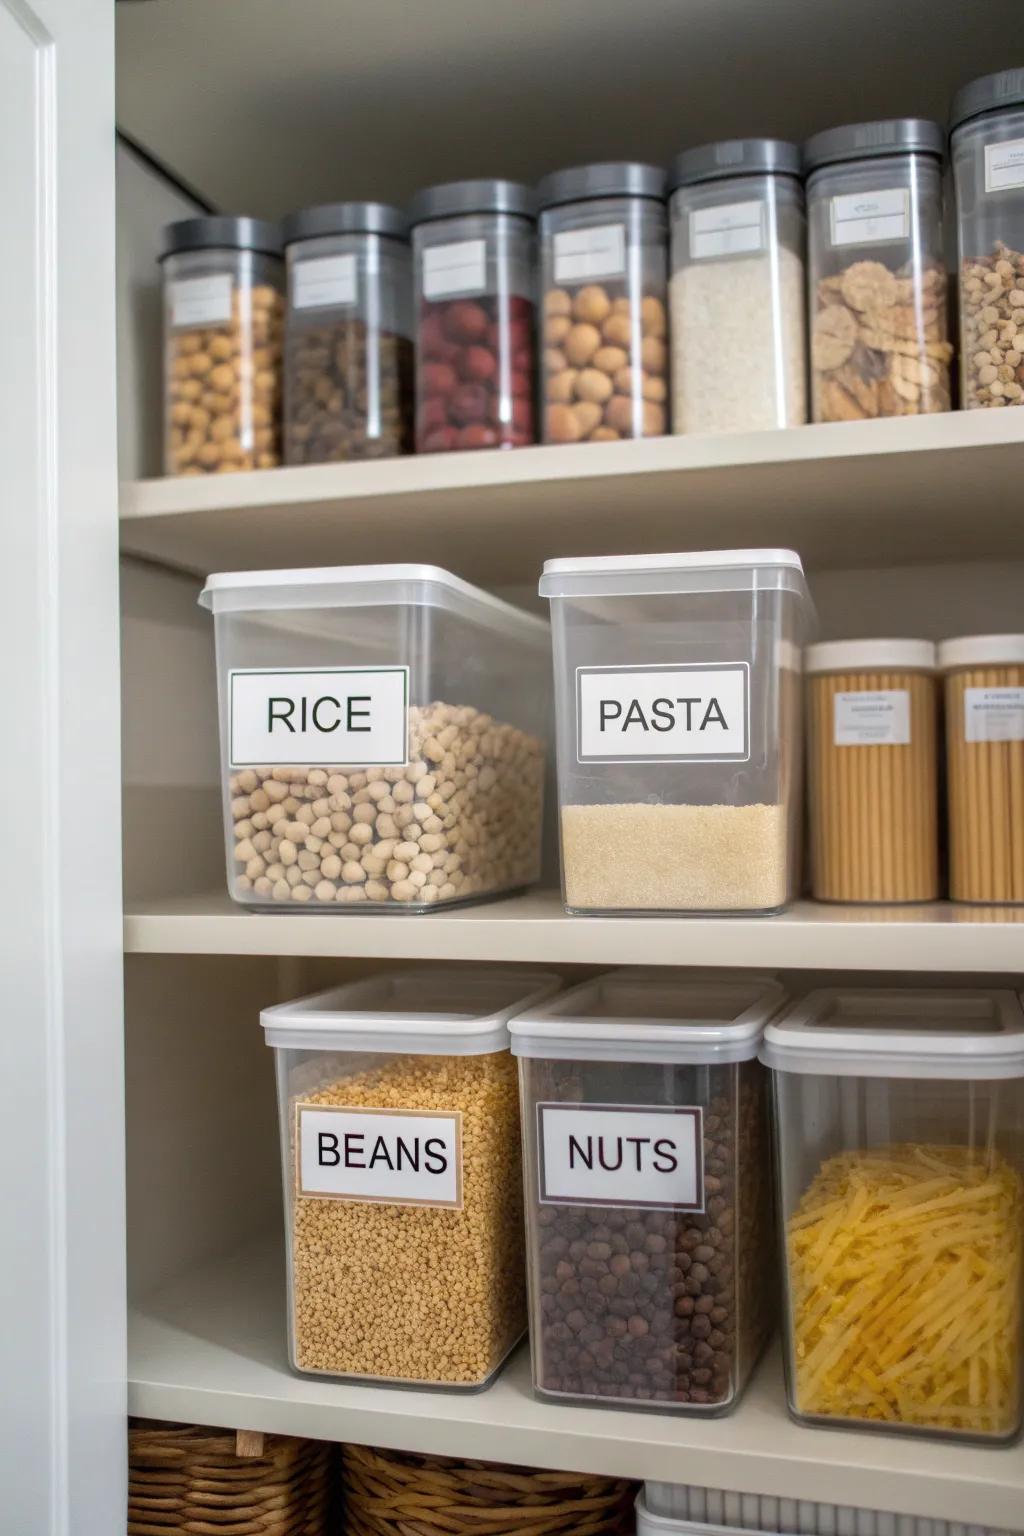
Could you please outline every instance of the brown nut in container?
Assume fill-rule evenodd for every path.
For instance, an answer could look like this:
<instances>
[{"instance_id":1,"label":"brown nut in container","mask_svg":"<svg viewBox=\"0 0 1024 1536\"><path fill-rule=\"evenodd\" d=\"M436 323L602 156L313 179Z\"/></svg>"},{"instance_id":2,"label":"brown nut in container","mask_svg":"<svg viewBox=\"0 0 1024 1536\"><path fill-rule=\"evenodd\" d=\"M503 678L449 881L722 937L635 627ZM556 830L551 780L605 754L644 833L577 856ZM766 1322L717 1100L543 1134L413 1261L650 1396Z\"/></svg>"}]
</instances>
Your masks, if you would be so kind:
<instances>
[{"instance_id":1,"label":"brown nut in container","mask_svg":"<svg viewBox=\"0 0 1024 1536\"><path fill-rule=\"evenodd\" d=\"M256 219L216 216L183 220L166 227L161 259L164 281L165 435L165 474L194 475L276 467L280 462L280 405L284 278L278 227Z\"/></svg>"}]
</instances>

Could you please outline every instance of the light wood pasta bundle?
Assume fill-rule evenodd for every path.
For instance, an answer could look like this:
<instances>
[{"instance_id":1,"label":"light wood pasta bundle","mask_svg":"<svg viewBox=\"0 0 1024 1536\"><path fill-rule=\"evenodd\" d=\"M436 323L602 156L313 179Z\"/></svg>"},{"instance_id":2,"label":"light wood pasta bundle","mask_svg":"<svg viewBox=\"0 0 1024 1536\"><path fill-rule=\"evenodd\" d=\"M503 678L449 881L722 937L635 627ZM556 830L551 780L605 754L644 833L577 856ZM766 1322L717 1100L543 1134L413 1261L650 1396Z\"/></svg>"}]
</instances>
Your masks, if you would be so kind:
<instances>
[{"instance_id":1,"label":"light wood pasta bundle","mask_svg":"<svg viewBox=\"0 0 1024 1536\"><path fill-rule=\"evenodd\" d=\"M946 680L947 753L949 815L950 896L955 900L989 903L1024 903L1024 663L1017 664L964 666L950 672ZM955 658L964 649L988 638L947 642L940 650ZM1016 642L1020 637L991 637Z\"/></svg>"},{"instance_id":2,"label":"light wood pasta bundle","mask_svg":"<svg viewBox=\"0 0 1024 1536\"><path fill-rule=\"evenodd\" d=\"M934 1430L1007 1437L1019 1424L1021 1251L1024 1214L1021 1177L1004 1159L957 1147L899 1145L876 1150L847 1152L825 1161L788 1223L787 1242L792 1318L795 1407L801 1414L919 1426Z\"/></svg>"}]
</instances>

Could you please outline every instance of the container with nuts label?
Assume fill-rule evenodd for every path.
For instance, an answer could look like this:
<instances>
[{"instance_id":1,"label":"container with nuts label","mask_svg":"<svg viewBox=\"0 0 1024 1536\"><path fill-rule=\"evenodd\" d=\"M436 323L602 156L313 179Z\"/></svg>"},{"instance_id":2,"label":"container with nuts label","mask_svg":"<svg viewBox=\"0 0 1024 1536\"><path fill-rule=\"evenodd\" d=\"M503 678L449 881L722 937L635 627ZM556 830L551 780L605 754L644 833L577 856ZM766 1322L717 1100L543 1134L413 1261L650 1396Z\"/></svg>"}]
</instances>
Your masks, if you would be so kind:
<instances>
[{"instance_id":1,"label":"container with nuts label","mask_svg":"<svg viewBox=\"0 0 1024 1536\"><path fill-rule=\"evenodd\" d=\"M508 1020L558 990L558 977L538 970L483 967L387 973L263 1012L261 1022L276 1057L286 1218L291 1363L298 1372L469 1390L485 1387L526 1327L519 1117L514 1064L508 1050Z\"/></svg>"},{"instance_id":2,"label":"container with nuts label","mask_svg":"<svg viewBox=\"0 0 1024 1536\"><path fill-rule=\"evenodd\" d=\"M948 338L946 269L943 250L941 185L944 135L938 124L912 118L839 127L816 135L804 147L809 232L810 340L813 419L830 422L941 412L951 407L950 365L954 350Z\"/></svg>"},{"instance_id":3,"label":"container with nuts label","mask_svg":"<svg viewBox=\"0 0 1024 1536\"><path fill-rule=\"evenodd\" d=\"M630 162L580 166L551 174L539 185L541 273L543 313L543 440L548 443L595 442L662 435L668 424L667 230L663 173L655 167Z\"/></svg>"},{"instance_id":4,"label":"container with nuts label","mask_svg":"<svg viewBox=\"0 0 1024 1536\"><path fill-rule=\"evenodd\" d=\"M280 462L280 414L284 276L278 227L260 220L217 216L188 219L166 226L161 258L164 288L165 428L165 474L196 475L276 467Z\"/></svg>"}]
</instances>

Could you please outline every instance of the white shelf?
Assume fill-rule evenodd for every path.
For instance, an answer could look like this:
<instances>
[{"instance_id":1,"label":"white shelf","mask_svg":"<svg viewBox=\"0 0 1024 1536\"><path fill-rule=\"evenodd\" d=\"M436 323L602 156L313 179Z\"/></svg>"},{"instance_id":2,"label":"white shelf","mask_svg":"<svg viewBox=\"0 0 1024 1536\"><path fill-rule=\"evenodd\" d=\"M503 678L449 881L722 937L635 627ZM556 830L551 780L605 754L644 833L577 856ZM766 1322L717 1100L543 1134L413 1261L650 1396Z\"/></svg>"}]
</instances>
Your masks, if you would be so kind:
<instances>
[{"instance_id":1,"label":"white shelf","mask_svg":"<svg viewBox=\"0 0 1024 1536\"><path fill-rule=\"evenodd\" d=\"M812 969L962 972L1024 972L1024 914L1020 910L959 907L947 904L888 908L841 907L802 902L776 918L568 917L556 892L541 891L491 903L425 915L275 912L263 914L242 911L223 893L147 902L127 910L123 938L126 952L298 956L425 960L470 960L605 965L642 964L710 965Z\"/></svg>"},{"instance_id":2,"label":"white shelf","mask_svg":"<svg viewBox=\"0 0 1024 1536\"><path fill-rule=\"evenodd\" d=\"M534 581L545 557L786 543L798 549L811 568L1024 556L1024 518L1007 516L1006 487L1024 480L1024 409L809 426L782 431L415 457L375 463L291 468L224 476L155 479L124 484L121 499L121 549L205 576L210 570L352 563L393 558L442 564L473 580L505 584Z\"/></svg>"},{"instance_id":3,"label":"white shelf","mask_svg":"<svg viewBox=\"0 0 1024 1536\"><path fill-rule=\"evenodd\" d=\"M286 1362L283 1277L279 1248L270 1243L188 1275L134 1308L129 1325L129 1412L137 1416L295 1435L552 1468L707 1485L996 1526L1019 1526L1024 1500L1024 1448L994 1449L967 1448L890 1435L807 1429L793 1423L786 1413L778 1352L768 1354L734 1415L709 1420L541 1403L531 1396L528 1354L522 1350L486 1394L466 1395L364 1387L296 1377Z\"/></svg>"}]
</instances>

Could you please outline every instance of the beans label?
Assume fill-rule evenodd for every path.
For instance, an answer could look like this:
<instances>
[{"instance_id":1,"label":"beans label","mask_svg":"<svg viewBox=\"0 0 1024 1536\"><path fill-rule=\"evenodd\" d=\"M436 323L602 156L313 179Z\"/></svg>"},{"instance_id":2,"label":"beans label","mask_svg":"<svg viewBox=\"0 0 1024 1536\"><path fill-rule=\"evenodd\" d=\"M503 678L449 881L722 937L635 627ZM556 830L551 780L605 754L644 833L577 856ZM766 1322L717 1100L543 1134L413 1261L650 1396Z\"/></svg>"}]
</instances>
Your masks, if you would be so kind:
<instances>
[{"instance_id":1,"label":"beans label","mask_svg":"<svg viewBox=\"0 0 1024 1536\"><path fill-rule=\"evenodd\" d=\"M424 298L434 299L457 294L482 293L486 284L486 240L476 239L426 248L423 252L422 280Z\"/></svg>"},{"instance_id":2,"label":"beans label","mask_svg":"<svg viewBox=\"0 0 1024 1536\"><path fill-rule=\"evenodd\" d=\"M577 668L577 756L579 762L744 761L749 758L749 664L722 663L702 666L606 667Z\"/></svg>"},{"instance_id":3,"label":"beans label","mask_svg":"<svg viewBox=\"0 0 1024 1536\"><path fill-rule=\"evenodd\" d=\"M704 1209L702 1108L541 1103L537 1105L540 1158L540 1203L597 1205L628 1208L699 1211Z\"/></svg>"},{"instance_id":4,"label":"beans label","mask_svg":"<svg viewBox=\"0 0 1024 1536\"><path fill-rule=\"evenodd\" d=\"M408 666L374 668L284 669L235 669L228 673L229 709L229 758L231 767L333 765L406 766L408 761L407 730L409 687Z\"/></svg>"},{"instance_id":5,"label":"beans label","mask_svg":"<svg viewBox=\"0 0 1024 1536\"><path fill-rule=\"evenodd\" d=\"M689 217L689 242L691 259L696 260L760 251L764 244L764 203L758 199L708 208L691 210Z\"/></svg>"},{"instance_id":6,"label":"beans label","mask_svg":"<svg viewBox=\"0 0 1024 1536\"><path fill-rule=\"evenodd\" d=\"M871 192L841 195L832 198L830 204L831 246L836 247L851 245L880 244L906 239L910 232L910 210L909 191L905 188L893 188Z\"/></svg>"},{"instance_id":7,"label":"beans label","mask_svg":"<svg viewBox=\"0 0 1024 1536\"><path fill-rule=\"evenodd\" d=\"M621 276L625 273L626 255L625 230L623 225L616 224L583 229L563 231L554 236L554 280L558 284L581 282L596 278Z\"/></svg>"},{"instance_id":8,"label":"beans label","mask_svg":"<svg viewBox=\"0 0 1024 1536\"><path fill-rule=\"evenodd\" d=\"M355 303L357 296L357 262L354 254L342 254L294 262L291 277L292 285L291 292L293 309L304 309L331 306L347 306Z\"/></svg>"},{"instance_id":9,"label":"beans label","mask_svg":"<svg viewBox=\"0 0 1024 1536\"><path fill-rule=\"evenodd\" d=\"M463 1209L462 1175L461 1112L403 1111L319 1106L297 1104L297 1189L300 1197Z\"/></svg>"},{"instance_id":10,"label":"beans label","mask_svg":"<svg viewBox=\"0 0 1024 1536\"><path fill-rule=\"evenodd\" d=\"M880 745L909 745L911 741L910 696L907 689L883 690L835 693L834 698L834 745L839 746Z\"/></svg>"},{"instance_id":11,"label":"beans label","mask_svg":"<svg viewBox=\"0 0 1024 1536\"><path fill-rule=\"evenodd\" d=\"M1024 741L1024 687L977 687L964 689L964 734L966 742Z\"/></svg>"},{"instance_id":12,"label":"beans label","mask_svg":"<svg viewBox=\"0 0 1024 1536\"><path fill-rule=\"evenodd\" d=\"M985 190L986 194L1024 187L1024 138L985 145Z\"/></svg>"},{"instance_id":13,"label":"beans label","mask_svg":"<svg viewBox=\"0 0 1024 1536\"><path fill-rule=\"evenodd\" d=\"M216 274L173 280L168 286L172 327L218 324L230 322L232 313L232 279L230 274Z\"/></svg>"}]
</instances>

